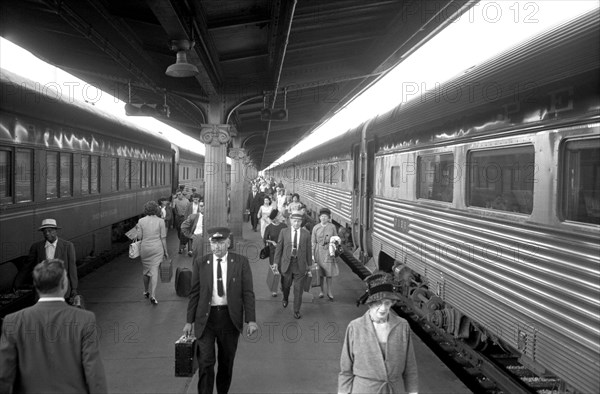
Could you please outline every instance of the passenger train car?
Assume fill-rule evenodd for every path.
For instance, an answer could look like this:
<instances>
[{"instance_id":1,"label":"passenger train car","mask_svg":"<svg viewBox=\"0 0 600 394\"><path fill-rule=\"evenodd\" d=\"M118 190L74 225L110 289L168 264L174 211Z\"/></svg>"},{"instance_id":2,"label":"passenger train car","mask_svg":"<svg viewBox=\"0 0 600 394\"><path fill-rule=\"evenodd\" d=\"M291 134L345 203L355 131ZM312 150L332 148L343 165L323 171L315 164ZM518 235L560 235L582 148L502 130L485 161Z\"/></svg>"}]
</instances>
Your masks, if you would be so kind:
<instances>
[{"instance_id":1,"label":"passenger train car","mask_svg":"<svg viewBox=\"0 0 600 394\"><path fill-rule=\"evenodd\" d=\"M351 232L357 256L363 255L363 263L394 272L411 307L432 324L479 349L491 341L518 353L521 362L540 374L551 373L561 378L563 392L600 393L600 171L599 18L596 11L537 37L474 68L421 97L411 100L286 164L270 170L269 174L281 179L314 211L325 206L331 208L333 222Z\"/></svg>"},{"instance_id":2,"label":"passenger train car","mask_svg":"<svg viewBox=\"0 0 600 394\"><path fill-rule=\"evenodd\" d=\"M0 236L1 242L0 265L11 262L18 268L27 255L31 244L42 237L37 230L43 218L55 218L62 229L59 235L74 242L78 259L110 249L113 240L133 226L141 213L145 202L171 196L180 183L188 190L194 187L203 195L203 156L172 144L159 134L118 119L85 103L80 103L60 95L56 91L2 69L0 99ZM10 287L10 280L4 277L2 283Z\"/></svg>"}]
</instances>

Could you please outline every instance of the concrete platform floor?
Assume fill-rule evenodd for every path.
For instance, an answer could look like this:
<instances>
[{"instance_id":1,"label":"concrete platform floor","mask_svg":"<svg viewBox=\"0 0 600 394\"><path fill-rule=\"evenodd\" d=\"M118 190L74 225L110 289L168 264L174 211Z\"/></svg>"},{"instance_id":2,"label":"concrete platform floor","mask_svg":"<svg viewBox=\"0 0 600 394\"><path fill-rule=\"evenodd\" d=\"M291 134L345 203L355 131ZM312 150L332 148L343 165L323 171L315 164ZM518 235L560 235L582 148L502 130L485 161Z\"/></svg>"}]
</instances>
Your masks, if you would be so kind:
<instances>
[{"instance_id":1,"label":"concrete platform floor","mask_svg":"<svg viewBox=\"0 0 600 394\"><path fill-rule=\"evenodd\" d=\"M363 283L340 261L340 276L334 279L334 302L318 298L318 288L313 288L311 294L303 293L302 320L293 319L291 304L285 310L281 304L281 293L276 297L272 297L266 285L267 260L258 260L258 252L262 247L259 233L251 230L249 224L244 224L244 239L235 241L235 251L249 257L253 274L259 332L250 338L240 336L230 393L337 393L337 378L343 338L347 323L365 312L365 306L356 307L355 302L364 290ZM174 342L181 336L186 314L187 299L176 296L173 279L170 283L159 283L157 290L158 306L153 306L144 298L140 262L122 255L81 279L80 291L85 298L87 308L95 312L99 328L101 353L107 373L109 393L196 393L197 377L181 378L174 377ZM419 393L466 393L470 392L418 338L414 335L416 355L419 367ZM175 230L169 230L168 243L175 268L179 266L191 267L191 257L177 254L177 238Z\"/></svg>"}]
</instances>

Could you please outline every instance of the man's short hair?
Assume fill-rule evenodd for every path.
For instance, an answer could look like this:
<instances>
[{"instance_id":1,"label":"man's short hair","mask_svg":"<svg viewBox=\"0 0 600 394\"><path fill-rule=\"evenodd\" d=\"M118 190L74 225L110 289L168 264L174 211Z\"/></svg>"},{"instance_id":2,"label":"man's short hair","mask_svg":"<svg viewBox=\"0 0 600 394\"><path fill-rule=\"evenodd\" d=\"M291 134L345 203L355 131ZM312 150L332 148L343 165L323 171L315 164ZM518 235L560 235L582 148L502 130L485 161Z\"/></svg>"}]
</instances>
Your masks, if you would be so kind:
<instances>
[{"instance_id":1,"label":"man's short hair","mask_svg":"<svg viewBox=\"0 0 600 394\"><path fill-rule=\"evenodd\" d=\"M33 271L33 283L38 292L44 294L51 293L59 289L65 273L64 261L60 259L47 259L36 265Z\"/></svg>"}]
</instances>

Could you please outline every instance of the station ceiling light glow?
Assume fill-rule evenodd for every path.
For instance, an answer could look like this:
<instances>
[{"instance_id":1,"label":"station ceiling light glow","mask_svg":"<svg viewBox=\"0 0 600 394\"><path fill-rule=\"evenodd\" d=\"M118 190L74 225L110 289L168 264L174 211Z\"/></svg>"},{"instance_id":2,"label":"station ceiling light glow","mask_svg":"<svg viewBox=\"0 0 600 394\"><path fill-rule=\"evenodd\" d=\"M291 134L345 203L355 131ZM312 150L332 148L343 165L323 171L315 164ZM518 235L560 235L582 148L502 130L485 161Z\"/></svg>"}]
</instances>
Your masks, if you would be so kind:
<instances>
[{"instance_id":1,"label":"station ceiling light glow","mask_svg":"<svg viewBox=\"0 0 600 394\"><path fill-rule=\"evenodd\" d=\"M107 113L125 123L140 127L169 141L178 146L205 156L205 147L203 143L150 116L144 116L128 117L125 112L125 103L116 97L62 70L43 61L24 49L0 36L0 67L23 77L31 80L36 84L34 89L39 89L40 93L49 94L58 98L73 100L90 105ZM227 157L227 163L231 165L231 159Z\"/></svg>"},{"instance_id":2,"label":"station ceiling light glow","mask_svg":"<svg viewBox=\"0 0 600 394\"><path fill-rule=\"evenodd\" d=\"M301 141L275 162L264 170L284 163L314 147L345 133L371 118L389 111L401 104L414 99L506 50L519 44L542 32L557 26L599 7L598 0L542 0L538 1L480 1L413 52L375 83L332 116L316 127L309 136Z\"/></svg>"}]
</instances>

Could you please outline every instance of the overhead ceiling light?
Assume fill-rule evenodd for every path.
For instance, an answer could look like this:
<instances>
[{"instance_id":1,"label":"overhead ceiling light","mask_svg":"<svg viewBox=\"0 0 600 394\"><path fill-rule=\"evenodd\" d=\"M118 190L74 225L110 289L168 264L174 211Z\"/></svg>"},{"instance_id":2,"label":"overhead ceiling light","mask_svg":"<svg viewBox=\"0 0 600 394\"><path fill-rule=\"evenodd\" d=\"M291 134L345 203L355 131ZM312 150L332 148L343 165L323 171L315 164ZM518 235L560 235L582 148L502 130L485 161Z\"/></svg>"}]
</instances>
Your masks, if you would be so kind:
<instances>
[{"instance_id":1,"label":"overhead ceiling light","mask_svg":"<svg viewBox=\"0 0 600 394\"><path fill-rule=\"evenodd\" d=\"M185 77L191 77L196 76L199 72L198 68L195 65L188 63L187 58L186 51L192 49L194 45L194 41L182 40L172 40L170 47L172 51L177 51L176 63L169 66L166 71L167 76L180 78Z\"/></svg>"}]
</instances>

